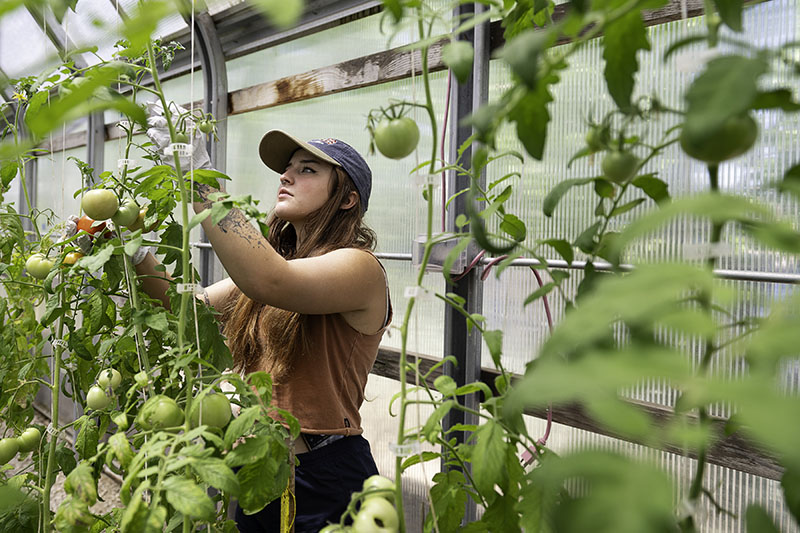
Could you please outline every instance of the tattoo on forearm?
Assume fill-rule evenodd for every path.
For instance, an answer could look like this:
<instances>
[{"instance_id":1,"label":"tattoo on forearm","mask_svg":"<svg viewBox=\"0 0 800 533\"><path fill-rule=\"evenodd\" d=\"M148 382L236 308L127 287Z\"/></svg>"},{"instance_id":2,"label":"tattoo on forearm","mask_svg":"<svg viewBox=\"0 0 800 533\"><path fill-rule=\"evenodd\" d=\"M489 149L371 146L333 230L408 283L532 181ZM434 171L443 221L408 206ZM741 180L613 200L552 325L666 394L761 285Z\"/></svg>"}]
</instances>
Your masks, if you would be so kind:
<instances>
[{"instance_id":1,"label":"tattoo on forearm","mask_svg":"<svg viewBox=\"0 0 800 533\"><path fill-rule=\"evenodd\" d=\"M245 240L253 247L259 247L264 249L268 246L262 234L254 228L252 224L248 221L242 212L237 209L232 209L218 224L219 230L226 234L232 233ZM213 203L208 197L212 192L218 192L218 190L208 185L200 183L196 183L195 188L199 198L200 198L204 209L210 209Z\"/></svg>"}]
</instances>

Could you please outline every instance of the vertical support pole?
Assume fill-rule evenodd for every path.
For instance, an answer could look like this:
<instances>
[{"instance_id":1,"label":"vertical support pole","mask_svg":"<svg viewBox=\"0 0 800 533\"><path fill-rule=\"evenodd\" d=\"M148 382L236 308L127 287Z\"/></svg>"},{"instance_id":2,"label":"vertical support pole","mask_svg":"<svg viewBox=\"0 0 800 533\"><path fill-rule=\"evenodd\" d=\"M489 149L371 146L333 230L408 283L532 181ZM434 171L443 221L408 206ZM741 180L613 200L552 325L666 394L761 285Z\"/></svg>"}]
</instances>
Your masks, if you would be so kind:
<instances>
[{"instance_id":1,"label":"vertical support pole","mask_svg":"<svg viewBox=\"0 0 800 533\"><path fill-rule=\"evenodd\" d=\"M455 84L451 89L451 113L449 152L448 161L455 161L459 148L472 133L472 128L461 123L463 118L471 114L476 107L486 101L488 92L488 26L485 24L458 36L459 39L471 41L475 49L475 57L472 74L464 84ZM444 355L455 355L458 365L445 364L444 373L450 376L460 385L478 380L480 376L482 341L480 334L476 331L468 332L466 321L462 315L447 306L444 319ZM477 273L474 269L448 290L466 299L466 308L469 313L482 313L483 288ZM465 212L466 195L460 195L451 203L446 218L447 232L455 232L455 217ZM478 422L477 417L458 411L451 411L442 422L445 429L459 423L474 424ZM469 186L469 177L460 176L451 170L447 179L448 195L452 194ZM455 9L454 18L461 21L465 15L477 15L486 8L478 3L461 5ZM474 501L468 500L464 523L474 522L477 518L477 509ZM471 409L478 409L479 399L475 394L462 398L463 405ZM462 156L462 164L469 168L473 150L467 149ZM454 436L463 443L469 436L463 432ZM442 469L448 468L443 464Z\"/></svg>"},{"instance_id":2,"label":"vertical support pole","mask_svg":"<svg viewBox=\"0 0 800 533\"><path fill-rule=\"evenodd\" d=\"M204 84L204 112L212 114L216 121L216 140L213 136L207 140L207 148L210 158L212 167L225 173L226 159L227 125L228 103L228 83L225 59L221 44L219 40L213 20L206 11L195 15L195 29ZM214 281L214 256L211 248L203 247L200 251L200 275L202 284L209 284ZM209 242L203 231L201 242Z\"/></svg>"},{"instance_id":3,"label":"vertical support pole","mask_svg":"<svg viewBox=\"0 0 800 533\"><path fill-rule=\"evenodd\" d=\"M106 139L105 121L103 112L98 112L88 115L87 148L87 164L94 169L93 177L96 179L103 170L104 166L104 146Z\"/></svg>"}]
</instances>

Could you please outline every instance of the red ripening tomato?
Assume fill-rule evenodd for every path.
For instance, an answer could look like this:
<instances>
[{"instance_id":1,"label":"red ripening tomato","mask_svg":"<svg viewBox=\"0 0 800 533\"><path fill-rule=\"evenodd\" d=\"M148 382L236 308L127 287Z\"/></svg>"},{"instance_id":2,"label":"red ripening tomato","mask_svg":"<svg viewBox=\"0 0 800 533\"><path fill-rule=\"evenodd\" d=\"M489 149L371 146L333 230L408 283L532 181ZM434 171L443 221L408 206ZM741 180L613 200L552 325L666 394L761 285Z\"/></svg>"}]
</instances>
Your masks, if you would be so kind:
<instances>
[{"instance_id":1,"label":"red ripening tomato","mask_svg":"<svg viewBox=\"0 0 800 533\"><path fill-rule=\"evenodd\" d=\"M76 224L78 232L83 231L91 235L93 235L104 230L106 227L106 222L97 222L93 219L85 215L80 218Z\"/></svg>"},{"instance_id":2,"label":"red ripening tomato","mask_svg":"<svg viewBox=\"0 0 800 533\"><path fill-rule=\"evenodd\" d=\"M68 252L65 256L62 262L62 266L70 266L75 264L78 260L84 256L84 254L79 252Z\"/></svg>"}]
</instances>

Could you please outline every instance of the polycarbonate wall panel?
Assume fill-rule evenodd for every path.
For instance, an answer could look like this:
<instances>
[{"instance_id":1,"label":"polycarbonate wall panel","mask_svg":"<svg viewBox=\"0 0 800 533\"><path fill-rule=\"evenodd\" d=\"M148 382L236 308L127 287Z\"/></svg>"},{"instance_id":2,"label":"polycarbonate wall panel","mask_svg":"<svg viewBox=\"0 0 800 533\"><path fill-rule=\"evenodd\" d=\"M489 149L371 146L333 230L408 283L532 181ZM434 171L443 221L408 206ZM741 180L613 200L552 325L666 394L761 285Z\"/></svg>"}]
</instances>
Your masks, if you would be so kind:
<instances>
[{"instance_id":1,"label":"polycarbonate wall panel","mask_svg":"<svg viewBox=\"0 0 800 533\"><path fill-rule=\"evenodd\" d=\"M232 60L227 63L229 82L229 90L235 90L338 63L351 59L383 51L390 47L403 46L419 39L416 26L402 29L392 36L381 33L381 15L377 14L360 19L250 54ZM447 33L447 28L440 24L435 27L437 33ZM447 3L441 0L431 3L440 8ZM389 24L384 24L388 31Z\"/></svg>"},{"instance_id":2,"label":"polycarbonate wall panel","mask_svg":"<svg viewBox=\"0 0 800 533\"><path fill-rule=\"evenodd\" d=\"M11 80L28 75L38 75L46 69L55 66L59 62L56 49L48 39L31 15L23 6L13 11L4 15L0 18L0 67Z\"/></svg>"},{"instance_id":3,"label":"polycarbonate wall panel","mask_svg":"<svg viewBox=\"0 0 800 533\"><path fill-rule=\"evenodd\" d=\"M574 188L564 197L551 219L542 215L542 200L556 184L565 179L600 175L599 158L581 158L567 170L567 162L583 145L587 116L597 120L612 107L602 76L603 65L600 42L593 42L570 58L570 67L554 91L555 101L550 108L552 119L543 163L526 156L523 165L509 159L493 167L491 176L498 177L513 171L520 171L524 177L515 183L516 193L506 205L527 223L529 245L542 238L559 237L572 241L594 221L595 198L590 187ZM750 153L720 166L720 185L723 190L739 193L775 207L776 211L794 223L800 218L797 202L778 197L769 186L800 158L796 136L800 117L770 110L756 113L762 129L757 144ZM689 35L694 28L704 23L701 18L653 27L649 31L655 53L641 56L637 95L657 94L667 107L683 107L682 95L696 72L684 72L678 69L686 64L687 54L663 63L660 57L669 43ZM690 252L686 244L707 242L710 225L705 221L683 217L671 223L655 237L637 242L630 248L629 257L638 261L681 260ZM723 236L731 251L719 263L719 268L795 274L798 270L797 258L767 249L742 236L738 230L729 227ZM757 36L770 35L770 44L794 40L798 16L793 2L775 1L745 9L746 39L752 42L764 42ZM510 269L505 272L500 282L487 284L484 301L487 318L499 326L522 307L517 303L538 287L531 273ZM677 197L708 189L708 182L705 167L683 155L676 145L643 170L655 173L669 185L670 195ZM508 368L520 368L534 353L547 334L540 301L525 309L526 320L520 320L521 331L515 331L504 343ZM771 302L785 298L785 290L769 285L734 283L740 301L736 304L741 311L763 315L771 306ZM659 117L635 131L649 141L678 121L670 115ZM509 73L502 63L491 63L492 98L510 82ZM614 220L611 229L619 229L637 215L654 208L654 203L647 201L633 211ZM525 152L509 127L499 136L499 145ZM787 76L777 76L767 84L774 87L792 85ZM551 249L544 249L554 259L559 259ZM563 302L552 311L558 316ZM525 288L521 296L515 294L520 286Z\"/></svg>"},{"instance_id":4,"label":"polycarbonate wall panel","mask_svg":"<svg viewBox=\"0 0 800 533\"><path fill-rule=\"evenodd\" d=\"M56 218L50 221L54 224L62 223L70 215L80 213L80 198L73 198L73 194L83 185L80 171L74 161L68 158L73 157L86 161L86 147L80 147L63 152L57 152L39 157L37 169L36 202L39 210L50 210ZM44 216L38 220L41 231L47 231L48 224Z\"/></svg>"}]
</instances>

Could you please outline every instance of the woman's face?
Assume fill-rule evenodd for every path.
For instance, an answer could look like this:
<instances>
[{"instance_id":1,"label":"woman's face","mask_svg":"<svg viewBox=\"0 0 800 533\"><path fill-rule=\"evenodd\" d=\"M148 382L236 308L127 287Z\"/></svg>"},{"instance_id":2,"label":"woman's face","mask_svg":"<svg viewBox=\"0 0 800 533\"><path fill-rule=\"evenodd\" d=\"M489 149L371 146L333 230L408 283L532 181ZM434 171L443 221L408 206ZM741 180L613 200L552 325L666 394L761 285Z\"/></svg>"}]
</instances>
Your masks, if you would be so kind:
<instances>
[{"instance_id":1,"label":"woman's face","mask_svg":"<svg viewBox=\"0 0 800 533\"><path fill-rule=\"evenodd\" d=\"M280 218L294 224L301 224L310 215L322 207L329 200L331 180L333 176L333 166L316 158L308 151L301 149L294 153L280 179L280 185L277 196L275 208L275 214Z\"/></svg>"}]
</instances>

